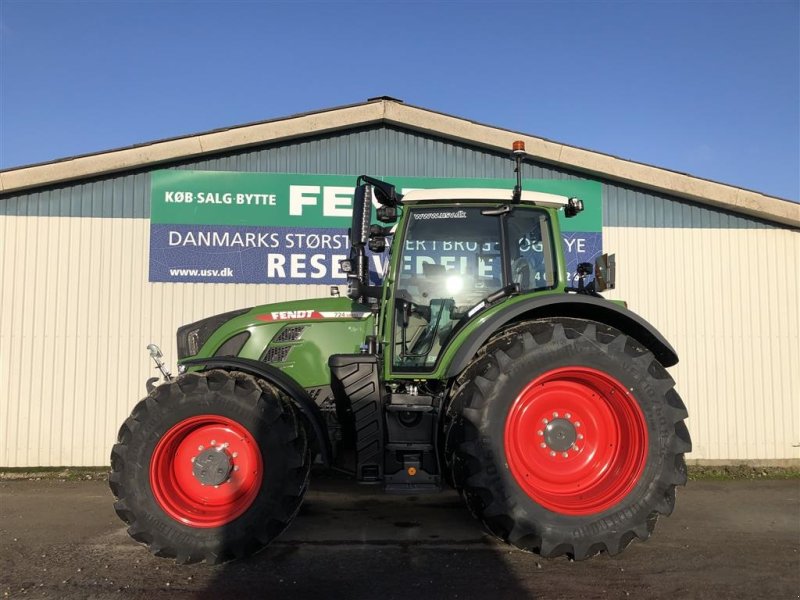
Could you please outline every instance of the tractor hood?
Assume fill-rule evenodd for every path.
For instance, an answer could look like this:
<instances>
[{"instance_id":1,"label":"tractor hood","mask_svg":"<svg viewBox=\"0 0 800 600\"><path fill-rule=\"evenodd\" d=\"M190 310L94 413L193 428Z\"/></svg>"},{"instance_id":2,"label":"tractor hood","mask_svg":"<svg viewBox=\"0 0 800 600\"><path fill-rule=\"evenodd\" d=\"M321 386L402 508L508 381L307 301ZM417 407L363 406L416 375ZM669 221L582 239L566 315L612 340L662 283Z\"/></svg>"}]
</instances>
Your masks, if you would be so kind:
<instances>
[{"instance_id":1,"label":"tractor hood","mask_svg":"<svg viewBox=\"0 0 800 600\"><path fill-rule=\"evenodd\" d=\"M345 298L325 298L269 304L221 314L181 327L177 333L179 360L227 356L259 361L288 372L303 387L328 384L329 379L327 356L341 353L358 353L368 334L372 333L374 319L369 307Z\"/></svg>"}]
</instances>

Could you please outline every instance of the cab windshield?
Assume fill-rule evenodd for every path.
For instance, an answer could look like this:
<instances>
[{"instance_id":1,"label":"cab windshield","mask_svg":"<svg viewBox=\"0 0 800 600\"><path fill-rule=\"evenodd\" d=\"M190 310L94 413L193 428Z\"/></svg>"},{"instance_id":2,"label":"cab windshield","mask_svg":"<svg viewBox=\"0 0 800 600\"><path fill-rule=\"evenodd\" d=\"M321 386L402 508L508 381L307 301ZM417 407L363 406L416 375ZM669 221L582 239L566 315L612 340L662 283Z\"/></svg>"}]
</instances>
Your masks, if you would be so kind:
<instances>
[{"instance_id":1,"label":"cab windshield","mask_svg":"<svg viewBox=\"0 0 800 600\"><path fill-rule=\"evenodd\" d=\"M554 258L548 213L540 209L519 206L503 214L481 207L411 208L400 260L400 268L396 286L393 365L397 371L431 370L450 339L466 321L480 311L480 304L489 296L512 284L521 292L550 288L555 284ZM507 239L506 248L502 246L502 239Z\"/></svg>"}]
</instances>

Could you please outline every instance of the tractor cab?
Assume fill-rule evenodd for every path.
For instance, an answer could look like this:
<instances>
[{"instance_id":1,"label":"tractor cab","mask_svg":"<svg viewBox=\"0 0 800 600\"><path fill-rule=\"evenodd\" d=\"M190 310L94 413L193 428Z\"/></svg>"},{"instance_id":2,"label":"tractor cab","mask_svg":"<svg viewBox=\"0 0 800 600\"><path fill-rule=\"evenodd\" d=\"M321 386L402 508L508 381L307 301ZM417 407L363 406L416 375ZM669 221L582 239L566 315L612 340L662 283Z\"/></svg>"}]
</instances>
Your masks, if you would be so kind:
<instances>
[{"instance_id":1,"label":"tractor cab","mask_svg":"<svg viewBox=\"0 0 800 600\"><path fill-rule=\"evenodd\" d=\"M458 333L487 309L512 296L559 291L567 286L564 256L560 241L557 211L564 210L577 214L583 207L577 199L540 192L474 188L458 189L415 190L401 196L390 184L362 175L356 188L353 221L350 231L351 255L340 266L348 275L348 296L357 302L370 303L382 314L376 321L381 327L378 338L384 342L386 358L394 373L430 373L434 368L441 352ZM379 253L387 249L387 238L392 238L387 276L383 286L370 285L366 249ZM377 205L377 219L389 226L370 224L373 203Z\"/></svg>"},{"instance_id":2,"label":"tractor cab","mask_svg":"<svg viewBox=\"0 0 800 600\"><path fill-rule=\"evenodd\" d=\"M552 215L546 208L527 202L518 206L508 205L510 193L500 190L439 190L435 193L413 192L404 204L407 215L401 237L393 247L397 255L392 262L392 290L387 290L388 304L394 303L391 320L384 320L393 340L391 357L393 370L399 371L430 371L436 363L439 353L470 320L477 317L488 307L513 295L552 290L563 277L559 275L559 265L563 263L554 242ZM547 204L561 206L567 200L554 196ZM446 204L442 203L445 195L452 199Z\"/></svg>"}]
</instances>

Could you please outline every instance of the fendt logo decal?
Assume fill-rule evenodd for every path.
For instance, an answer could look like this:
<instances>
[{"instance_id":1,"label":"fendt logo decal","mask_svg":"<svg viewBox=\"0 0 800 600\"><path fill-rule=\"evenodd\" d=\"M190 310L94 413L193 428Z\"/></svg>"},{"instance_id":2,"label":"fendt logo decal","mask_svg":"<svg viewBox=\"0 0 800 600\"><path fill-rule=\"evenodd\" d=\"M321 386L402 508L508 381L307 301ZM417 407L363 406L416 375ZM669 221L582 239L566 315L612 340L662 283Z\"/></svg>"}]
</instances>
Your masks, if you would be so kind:
<instances>
[{"instance_id":1,"label":"fendt logo decal","mask_svg":"<svg viewBox=\"0 0 800 600\"><path fill-rule=\"evenodd\" d=\"M367 312L341 311L326 311L304 310L296 310L292 311L277 311L259 315L255 318L259 320L267 322L293 320L312 320L335 319L360 319L365 318L371 313Z\"/></svg>"}]
</instances>

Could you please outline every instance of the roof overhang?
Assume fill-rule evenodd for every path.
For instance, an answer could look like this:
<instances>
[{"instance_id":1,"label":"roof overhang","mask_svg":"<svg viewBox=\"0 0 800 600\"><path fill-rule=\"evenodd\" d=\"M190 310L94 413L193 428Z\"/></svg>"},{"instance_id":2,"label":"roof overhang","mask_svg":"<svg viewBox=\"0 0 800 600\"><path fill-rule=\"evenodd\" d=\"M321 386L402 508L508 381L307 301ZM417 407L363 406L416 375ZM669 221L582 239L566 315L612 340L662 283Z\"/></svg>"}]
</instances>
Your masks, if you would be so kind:
<instances>
[{"instance_id":1,"label":"roof overhang","mask_svg":"<svg viewBox=\"0 0 800 600\"><path fill-rule=\"evenodd\" d=\"M390 124L496 151L508 152L514 140L523 140L531 158L605 179L688 199L703 204L800 228L800 204L761 193L532 136L405 104L394 99L380 98L368 102L166 140L36 165L0 171L0 194L125 171L150 167L169 162L252 146L283 141L380 123Z\"/></svg>"}]
</instances>

